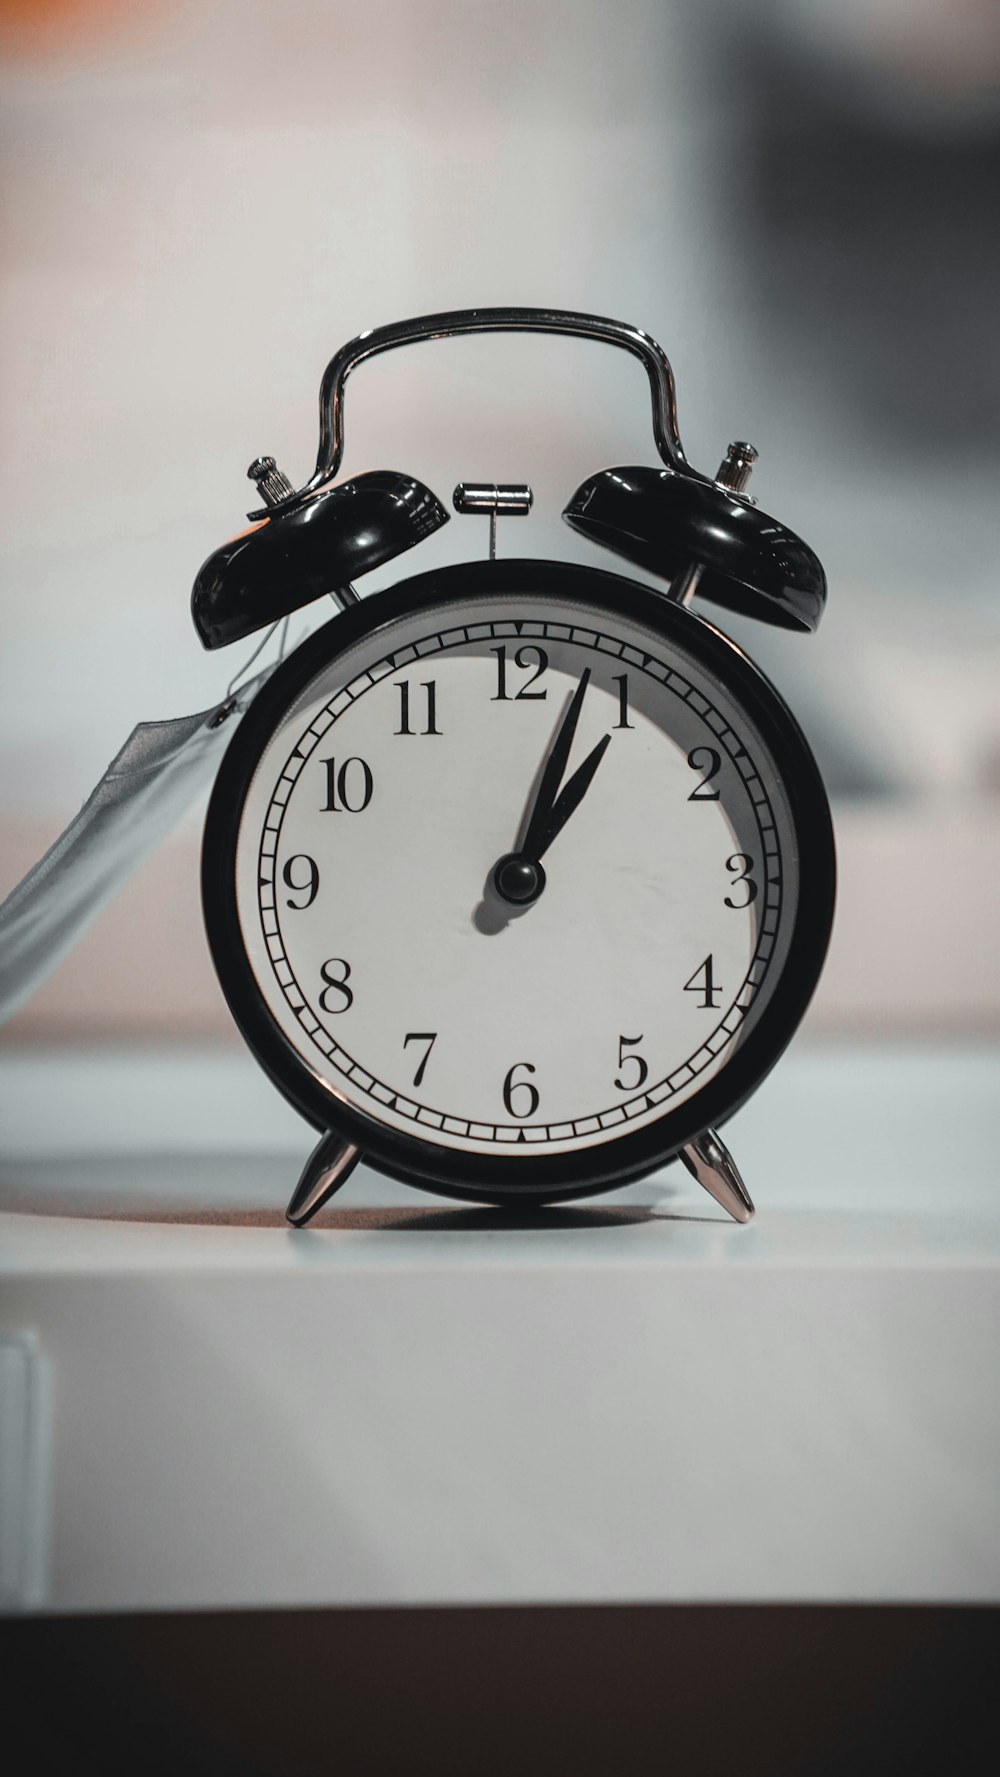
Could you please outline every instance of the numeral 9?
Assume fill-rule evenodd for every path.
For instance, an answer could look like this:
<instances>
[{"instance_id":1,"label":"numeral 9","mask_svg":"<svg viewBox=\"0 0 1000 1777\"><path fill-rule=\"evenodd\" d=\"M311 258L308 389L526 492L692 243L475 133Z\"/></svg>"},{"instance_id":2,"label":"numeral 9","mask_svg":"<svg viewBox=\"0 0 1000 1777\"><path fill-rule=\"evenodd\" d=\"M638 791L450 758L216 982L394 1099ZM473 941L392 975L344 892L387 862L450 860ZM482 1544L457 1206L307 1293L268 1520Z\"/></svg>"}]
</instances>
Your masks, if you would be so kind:
<instances>
[{"instance_id":1,"label":"numeral 9","mask_svg":"<svg viewBox=\"0 0 1000 1777\"><path fill-rule=\"evenodd\" d=\"M286 901L288 907L298 910L303 910L311 905L315 899L319 888L319 873L317 863L306 854L295 854L289 858L283 866L282 879L286 887L307 897L303 900L297 902L289 897ZM303 874L302 870L296 871L296 866L305 866L304 880L296 880L296 873L301 878Z\"/></svg>"}]
</instances>

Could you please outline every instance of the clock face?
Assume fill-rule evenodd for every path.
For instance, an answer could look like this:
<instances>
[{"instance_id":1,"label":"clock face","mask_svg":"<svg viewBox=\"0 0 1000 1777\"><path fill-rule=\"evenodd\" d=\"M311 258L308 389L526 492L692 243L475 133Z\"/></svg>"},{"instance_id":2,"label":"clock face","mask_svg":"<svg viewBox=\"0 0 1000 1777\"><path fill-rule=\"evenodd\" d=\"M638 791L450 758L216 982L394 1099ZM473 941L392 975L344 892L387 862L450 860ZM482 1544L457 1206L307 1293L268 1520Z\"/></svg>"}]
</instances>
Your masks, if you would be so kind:
<instances>
[{"instance_id":1,"label":"clock face","mask_svg":"<svg viewBox=\"0 0 1000 1777\"><path fill-rule=\"evenodd\" d=\"M623 604L615 577L550 564L494 563L422 577L419 601L383 594L349 614L357 633L330 658L343 618L299 652L327 656L307 677L293 655L297 686L244 747L240 807L209 819L226 818L235 856L229 859L244 992L303 1078L313 1121L382 1133L395 1153L421 1151L420 1172L467 1165L470 1184L499 1157L510 1183L542 1156L594 1173L594 1151L627 1141L653 1152L659 1131L703 1128L696 1109L748 1045L784 986L801 906L801 835L767 724L716 670L730 656L753 673L730 643L645 589Z\"/></svg>"}]
</instances>

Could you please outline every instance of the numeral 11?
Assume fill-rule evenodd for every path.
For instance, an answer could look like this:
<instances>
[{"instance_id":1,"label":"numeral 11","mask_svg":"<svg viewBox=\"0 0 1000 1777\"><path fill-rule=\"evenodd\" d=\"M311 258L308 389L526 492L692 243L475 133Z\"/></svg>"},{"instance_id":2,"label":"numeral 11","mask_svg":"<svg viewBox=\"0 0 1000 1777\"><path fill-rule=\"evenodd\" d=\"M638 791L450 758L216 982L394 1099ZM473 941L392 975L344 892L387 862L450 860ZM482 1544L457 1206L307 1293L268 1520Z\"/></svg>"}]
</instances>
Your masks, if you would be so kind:
<instances>
[{"instance_id":1,"label":"numeral 11","mask_svg":"<svg viewBox=\"0 0 1000 1777\"><path fill-rule=\"evenodd\" d=\"M436 680L420 684L426 695L426 726L419 732L426 736L438 736L441 732L436 725ZM410 727L410 685L408 681L394 682L400 693L400 728L393 732L397 735L413 735L416 731Z\"/></svg>"}]
</instances>

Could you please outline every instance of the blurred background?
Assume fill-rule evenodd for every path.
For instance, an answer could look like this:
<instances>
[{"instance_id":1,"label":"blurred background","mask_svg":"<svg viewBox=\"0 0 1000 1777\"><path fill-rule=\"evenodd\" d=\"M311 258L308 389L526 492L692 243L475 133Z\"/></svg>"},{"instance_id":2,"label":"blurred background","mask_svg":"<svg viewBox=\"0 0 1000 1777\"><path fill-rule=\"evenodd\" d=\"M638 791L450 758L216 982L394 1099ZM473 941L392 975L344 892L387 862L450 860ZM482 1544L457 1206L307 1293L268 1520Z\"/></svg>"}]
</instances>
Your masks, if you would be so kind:
<instances>
[{"instance_id":1,"label":"blurred background","mask_svg":"<svg viewBox=\"0 0 1000 1777\"><path fill-rule=\"evenodd\" d=\"M731 438L754 441L756 498L811 542L828 569L831 603L817 637L784 635L717 615L773 677L813 740L834 801L843 886L833 951L809 1024L823 1033L981 1033L1000 1024L1000 973L993 907L1000 868L998 623L1000 8L988 0L616 0L283 0L2 0L3 649L0 670L0 895L12 886L70 818L136 721L193 712L220 698L243 654L204 655L189 624L188 595L197 567L256 503L244 467L266 451L300 484L315 459L319 375L335 348L364 328L418 313L479 304L561 305L633 321L660 339L675 365L682 437L694 465L712 472ZM613 564L560 524L560 509L583 476L606 463L655 460L642 370L628 359L583 343L520 339L447 342L368 365L350 385L345 469L407 469L447 499L457 479L529 480L536 509L501 549ZM2 1035L7 1045L95 1038L236 1040L200 932L197 883L198 811L193 812ZM420 566L482 553L485 527L458 517L421 552ZM415 557L368 577L362 593L418 569Z\"/></svg>"}]
</instances>

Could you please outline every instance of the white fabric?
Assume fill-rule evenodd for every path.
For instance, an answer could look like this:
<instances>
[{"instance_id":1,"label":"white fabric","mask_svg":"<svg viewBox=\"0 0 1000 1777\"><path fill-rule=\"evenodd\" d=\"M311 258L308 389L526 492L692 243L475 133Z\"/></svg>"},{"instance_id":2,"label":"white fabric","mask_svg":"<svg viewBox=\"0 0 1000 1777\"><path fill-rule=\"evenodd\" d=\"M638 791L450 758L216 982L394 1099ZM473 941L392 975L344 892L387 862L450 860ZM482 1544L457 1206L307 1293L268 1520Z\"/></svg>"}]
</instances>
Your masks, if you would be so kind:
<instances>
[{"instance_id":1,"label":"white fabric","mask_svg":"<svg viewBox=\"0 0 1000 1777\"><path fill-rule=\"evenodd\" d=\"M271 665L218 706L189 716L137 725L75 818L0 906L0 1023L7 1019L32 995L146 857L157 846L211 780L243 712L273 669ZM211 724L230 701L235 707L216 727Z\"/></svg>"}]
</instances>

